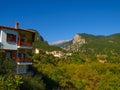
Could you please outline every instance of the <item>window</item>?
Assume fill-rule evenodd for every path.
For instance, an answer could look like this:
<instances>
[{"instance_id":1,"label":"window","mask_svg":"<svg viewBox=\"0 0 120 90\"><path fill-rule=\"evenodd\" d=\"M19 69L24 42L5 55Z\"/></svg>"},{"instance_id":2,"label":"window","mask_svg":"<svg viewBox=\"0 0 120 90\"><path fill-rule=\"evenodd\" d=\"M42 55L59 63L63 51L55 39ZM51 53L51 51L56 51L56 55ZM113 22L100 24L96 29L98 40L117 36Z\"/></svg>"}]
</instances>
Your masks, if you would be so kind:
<instances>
[{"instance_id":1,"label":"window","mask_svg":"<svg viewBox=\"0 0 120 90\"><path fill-rule=\"evenodd\" d=\"M21 41L26 42L27 42L27 40L25 36L22 36L21 39Z\"/></svg>"},{"instance_id":2,"label":"window","mask_svg":"<svg viewBox=\"0 0 120 90\"><path fill-rule=\"evenodd\" d=\"M7 34L7 41L10 42L16 42L16 35L12 34Z\"/></svg>"},{"instance_id":3,"label":"window","mask_svg":"<svg viewBox=\"0 0 120 90\"><path fill-rule=\"evenodd\" d=\"M11 52L9 51L7 51L6 54L7 57L11 58Z\"/></svg>"},{"instance_id":4,"label":"window","mask_svg":"<svg viewBox=\"0 0 120 90\"><path fill-rule=\"evenodd\" d=\"M22 73L26 73L27 71L27 67L23 65L19 65L18 67L17 65L17 73L22 74Z\"/></svg>"}]
</instances>

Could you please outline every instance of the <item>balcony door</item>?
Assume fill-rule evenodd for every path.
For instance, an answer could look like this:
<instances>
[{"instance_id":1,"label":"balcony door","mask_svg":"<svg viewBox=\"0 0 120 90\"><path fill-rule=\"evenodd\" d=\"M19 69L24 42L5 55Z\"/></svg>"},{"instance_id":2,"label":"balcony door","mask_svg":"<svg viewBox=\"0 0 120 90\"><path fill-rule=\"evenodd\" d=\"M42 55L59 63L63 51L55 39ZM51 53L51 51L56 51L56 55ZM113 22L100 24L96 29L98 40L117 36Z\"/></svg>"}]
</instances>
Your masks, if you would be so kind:
<instances>
[{"instance_id":1,"label":"balcony door","mask_svg":"<svg viewBox=\"0 0 120 90\"><path fill-rule=\"evenodd\" d=\"M24 60L26 56L25 52L19 52L18 55L19 58L23 60Z\"/></svg>"},{"instance_id":2,"label":"balcony door","mask_svg":"<svg viewBox=\"0 0 120 90\"><path fill-rule=\"evenodd\" d=\"M21 59L25 59L25 53L21 53Z\"/></svg>"}]
</instances>

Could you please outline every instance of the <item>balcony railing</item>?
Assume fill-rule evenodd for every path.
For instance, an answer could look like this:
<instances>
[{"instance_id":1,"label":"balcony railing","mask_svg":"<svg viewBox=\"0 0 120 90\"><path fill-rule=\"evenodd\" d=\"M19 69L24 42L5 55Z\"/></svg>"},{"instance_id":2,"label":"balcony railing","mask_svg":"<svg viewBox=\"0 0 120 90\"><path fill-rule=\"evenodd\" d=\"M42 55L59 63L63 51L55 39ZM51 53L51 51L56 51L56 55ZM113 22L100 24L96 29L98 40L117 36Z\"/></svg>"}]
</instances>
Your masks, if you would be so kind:
<instances>
[{"instance_id":1,"label":"balcony railing","mask_svg":"<svg viewBox=\"0 0 120 90\"><path fill-rule=\"evenodd\" d=\"M19 43L18 41L18 46L32 46L32 43L30 42L26 42L20 41Z\"/></svg>"},{"instance_id":2,"label":"balcony railing","mask_svg":"<svg viewBox=\"0 0 120 90\"><path fill-rule=\"evenodd\" d=\"M24 58L24 59L19 57L15 60L18 62L32 62L32 59L30 58Z\"/></svg>"}]
</instances>

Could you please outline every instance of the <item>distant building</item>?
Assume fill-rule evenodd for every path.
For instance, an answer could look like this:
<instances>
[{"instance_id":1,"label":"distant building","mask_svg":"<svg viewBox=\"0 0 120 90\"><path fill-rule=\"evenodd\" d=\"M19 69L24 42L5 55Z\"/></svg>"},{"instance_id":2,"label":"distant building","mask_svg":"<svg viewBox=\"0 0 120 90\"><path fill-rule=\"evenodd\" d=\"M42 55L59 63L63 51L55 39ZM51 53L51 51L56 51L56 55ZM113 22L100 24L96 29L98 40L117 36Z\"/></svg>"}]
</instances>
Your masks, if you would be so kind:
<instances>
[{"instance_id":1,"label":"distant building","mask_svg":"<svg viewBox=\"0 0 120 90\"><path fill-rule=\"evenodd\" d=\"M34 50L35 54L39 54L40 53L40 49L39 48L35 48L35 52Z\"/></svg>"},{"instance_id":2,"label":"distant building","mask_svg":"<svg viewBox=\"0 0 120 90\"><path fill-rule=\"evenodd\" d=\"M50 53L56 57L60 57L59 58L64 56L64 53L60 51L54 51Z\"/></svg>"},{"instance_id":3,"label":"distant building","mask_svg":"<svg viewBox=\"0 0 120 90\"><path fill-rule=\"evenodd\" d=\"M72 55L72 53L65 53L61 51L52 51L50 52L46 51L46 54L50 54L54 56L55 57L64 58Z\"/></svg>"},{"instance_id":4,"label":"distant building","mask_svg":"<svg viewBox=\"0 0 120 90\"><path fill-rule=\"evenodd\" d=\"M4 55L4 57L8 57L12 59L14 62L15 60L16 66L16 73L19 74L28 73L28 71L32 64L32 59L28 57L29 53L33 52L32 51L32 44L34 40L35 35L35 31L32 30L22 29L19 28L19 23L16 23L15 28L4 26L0 26L0 44L2 51Z\"/></svg>"},{"instance_id":5,"label":"distant building","mask_svg":"<svg viewBox=\"0 0 120 90\"><path fill-rule=\"evenodd\" d=\"M45 54L45 50L44 52L43 50L39 48L35 48L33 52L36 54Z\"/></svg>"}]
</instances>

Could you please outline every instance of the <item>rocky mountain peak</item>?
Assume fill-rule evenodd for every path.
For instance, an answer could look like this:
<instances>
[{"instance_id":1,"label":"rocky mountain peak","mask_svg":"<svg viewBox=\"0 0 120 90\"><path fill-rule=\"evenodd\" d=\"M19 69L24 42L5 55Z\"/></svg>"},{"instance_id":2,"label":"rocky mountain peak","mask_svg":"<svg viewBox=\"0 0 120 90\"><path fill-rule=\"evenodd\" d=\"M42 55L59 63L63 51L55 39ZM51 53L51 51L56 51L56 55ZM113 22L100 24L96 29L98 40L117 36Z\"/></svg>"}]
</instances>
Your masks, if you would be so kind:
<instances>
[{"instance_id":1,"label":"rocky mountain peak","mask_svg":"<svg viewBox=\"0 0 120 90\"><path fill-rule=\"evenodd\" d=\"M87 43L86 42L84 38L81 38L83 37L78 34L76 34L73 40L73 45L76 44L80 44L78 45L83 44Z\"/></svg>"}]
</instances>

